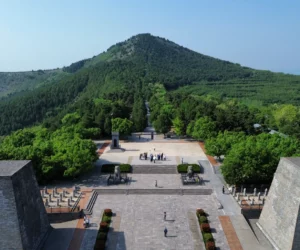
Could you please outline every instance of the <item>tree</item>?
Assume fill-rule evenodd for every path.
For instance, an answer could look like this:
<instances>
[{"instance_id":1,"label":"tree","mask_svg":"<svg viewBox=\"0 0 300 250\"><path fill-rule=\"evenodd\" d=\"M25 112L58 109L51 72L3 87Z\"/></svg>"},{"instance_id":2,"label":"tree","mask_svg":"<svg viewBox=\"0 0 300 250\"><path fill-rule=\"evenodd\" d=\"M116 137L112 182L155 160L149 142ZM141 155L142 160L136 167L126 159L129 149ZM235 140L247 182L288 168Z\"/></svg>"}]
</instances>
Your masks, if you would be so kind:
<instances>
[{"instance_id":1,"label":"tree","mask_svg":"<svg viewBox=\"0 0 300 250\"><path fill-rule=\"evenodd\" d=\"M185 135L185 126L183 121L178 117L176 117L176 118L172 120L175 132L178 135Z\"/></svg>"},{"instance_id":2,"label":"tree","mask_svg":"<svg viewBox=\"0 0 300 250\"><path fill-rule=\"evenodd\" d=\"M172 125L171 119L168 113L167 112L163 112L159 114L157 118L153 123L154 126L157 132L159 132L165 134L170 131L171 123Z\"/></svg>"},{"instance_id":3,"label":"tree","mask_svg":"<svg viewBox=\"0 0 300 250\"><path fill-rule=\"evenodd\" d=\"M216 134L216 130L215 132L216 127L214 122L208 117L204 116L206 117L202 117L195 121L194 128L192 134L193 137L198 140L203 140L208 139L215 136Z\"/></svg>"},{"instance_id":4,"label":"tree","mask_svg":"<svg viewBox=\"0 0 300 250\"><path fill-rule=\"evenodd\" d=\"M222 155L226 156L230 151L232 146L237 143L245 139L245 134L242 132L231 132L227 131L221 132L219 130L217 137L211 138L207 140L206 139L205 146L206 150L209 155L211 155L219 157Z\"/></svg>"},{"instance_id":5,"label":"tree","mask_svg":"<svg viewBox=\"0 0 300 250\"><path fill-rule=\"evenodd\" d=\"M276 170L280 157L287 157L299 155L299 141L294 138L286 138L275 134L273 135L263 133L257 136L248 136L243 140L233 145L226 157L221 168L221 170L226 182L230 184L255 183L270 183Z\"/></svg>"},{"instance_id":6,"label":"tree","mask_svg":"<svg viewBox=\"0 0 300 250\"><path fill-rule=\"evenodd\" d=\"M116 118L112 119L112 131L116 131L123 135L127 135L131 133L133 124L131 121L126 118L125 119L119 118Z\"/></svg>"}]
</instances>

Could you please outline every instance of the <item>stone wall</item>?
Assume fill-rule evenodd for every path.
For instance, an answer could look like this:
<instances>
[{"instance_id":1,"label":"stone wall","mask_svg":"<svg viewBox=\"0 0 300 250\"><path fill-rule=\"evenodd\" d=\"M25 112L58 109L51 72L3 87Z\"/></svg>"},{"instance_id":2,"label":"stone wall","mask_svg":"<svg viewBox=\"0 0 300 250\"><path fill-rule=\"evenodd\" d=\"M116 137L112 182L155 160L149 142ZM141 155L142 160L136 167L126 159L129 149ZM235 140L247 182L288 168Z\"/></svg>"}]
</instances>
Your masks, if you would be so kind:
<instances>
[{"instance_id":1,"label":"stone wall","mask_svg":"<svg viewBox=\"0 0 300 250\"><path fill-rule=\"evenodd\" d=\"M13 189L16 201L16 206L21 236L24 250L33 250L40 249L49 232L50 226L45 208L42 199L36 179L30 162L22 168L16 173L12 177Z\"/></svg>"},{"instance_id":2,"label":"stone wall","mask_svg":"<svg viewBox=\"0 0 300 250\"><path fill-rule=\"evenodd\" d=\"M0 249L8 249L21 250L23 249L22 244L19 228L18 219L16 212L16 207L15 200L12 183L10 177L6 177L0 176L0 209L1 213L0 226Z\"/></svg>"},{"instance_id":3,"label":"stone wall","mask_svg":"<svg viewBox=\"0 0 300 250\"><path fill-rule=\"evenodd\" d=\"M268 194L268 198L265 204L258 222L258 225L276 249L285 250L300 249L299 238L295 238L294 237L299 237L299 216L298 218L300 199L300 158L281 158L277 170L275 174Z\"/></svg>"}]
</instances>

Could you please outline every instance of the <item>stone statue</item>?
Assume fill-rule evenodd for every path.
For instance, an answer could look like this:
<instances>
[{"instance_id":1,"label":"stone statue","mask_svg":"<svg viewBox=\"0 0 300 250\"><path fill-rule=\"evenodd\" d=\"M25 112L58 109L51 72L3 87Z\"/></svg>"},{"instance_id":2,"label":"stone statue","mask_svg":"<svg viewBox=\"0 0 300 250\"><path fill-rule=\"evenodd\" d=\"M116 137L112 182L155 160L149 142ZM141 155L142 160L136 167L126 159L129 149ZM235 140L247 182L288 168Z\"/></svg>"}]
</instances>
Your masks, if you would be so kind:
<instances>
[{"instance_id":1,"label":"stone statue","mask_svg":"<svg viewBox=\"0 0 300 250\"><path fill-rule=\"evenodd\" d=\"M187 176L188 178L192 178L193 176L193 171L192 166L188 166L187 172Z\"/></svg>"},{"instance_id":2,"label":"stone statue","mask_svg":"<svg viewBox=\"0 0 300 250\"><path fill-rule=\"evenodd\" d=\"M121 179L120 170L120 166L115 166L114 175L114 179L116 180L120 180Z\"/></svg>"}]
</instances>

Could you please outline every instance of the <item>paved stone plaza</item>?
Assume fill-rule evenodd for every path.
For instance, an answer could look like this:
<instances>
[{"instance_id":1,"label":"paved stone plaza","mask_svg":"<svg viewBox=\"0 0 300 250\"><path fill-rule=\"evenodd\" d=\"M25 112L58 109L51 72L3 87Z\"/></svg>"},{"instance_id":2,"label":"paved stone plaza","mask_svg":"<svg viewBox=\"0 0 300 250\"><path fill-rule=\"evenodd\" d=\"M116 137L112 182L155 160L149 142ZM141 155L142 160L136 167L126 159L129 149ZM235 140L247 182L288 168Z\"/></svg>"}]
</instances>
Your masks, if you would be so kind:
<instances>
[{"instance_id":1,"label":"paved stone plaza","mask_svg":"<svg viewBox=\"0 0 300 250\"><path fill-rule=\"evenodd\" d=\"M103 152L96 163L94 173L82 178L75 183L83 189L107 190L104 192L100 192L94 206L90 220L91 224L89 228L81 230L80 243L76 249L70 249L70 243L74 241L75 232L71 241L69 233L72 234L70 221L66 223L66 233L69 237L60 236L59 232L64 228L64 223L54 224L56 228L48 241L47 250L74 250L78 249L85 250L93 249L102 215L103 209L111 208L115 214L112 221L112 228L108 236L108 250L143 250L152 249L159 250L168 249L173 250L196 249L205 250L204 244L195 212L197 208L201 208L209 213L209 222L211 226L218 250L234 249L228 242L227 237L231 238L231 242L240 242L242 247L235 249L251 250L255 249L260 250L269 248L262 248L241 214L239 206L231 195L222 194L222 178L214 170L198 143L183 141L172 141L162 140L160 141L126 142L121 142L122 151L114 151L107 147ZM183 157L183 163L200 163L204 168L204 174L200 174L204 181L204 185L182 185L179 174L158 174L152 173L128 174L130 180L128 184L106 186L106 174L100 175L102 164L111 163L127 163L145 168L151 168L152 165L159 168L175 166L181 162ZM167 155L167 161L152 163L148 160L140 160L139 155L144 152L156 154L163 153ZM172 194L153 194L151 190L165 190L193 190L193 196L189 193L183 195L179 192L172 192ZM224 232L226 225L222 222L224 218L235 233L234 237ZM211 195L195 195L195 189L212 190ZM145 189L145 194L130 193L135 190ZM70 183L66 184L56 184L59 188L69 187ZM164 237L163 231L166 225L169 237ZM167 221L163 221L163 212L167 212ZM54 239L58 242L65 241L64 245L53 243ZM129 190L122 194L113 190ZM105 142L97 142L98 149ZM156 179L158 186L154 187ZM77 220L74 224L82 222Z\"/></svg>"},{"instance_id":2,"label":"paved stone plaza","mask_svg":"<svg viewBox=\"0 0 300 250\"><path fill-rule=\"evenodd\" d=\"M145 250L155 249L166 250L176 249L181 250L194 250L194 241L190 227L188 213L192 212L194 221L198 223L195 213L197 208L202 208L208 212L211 227L215 229L213 234L216 240L216 244L222 249L229 249L226 243L226 239L218 218L219 213L213 196L209 195L193 196L195 195L186 195L182 196L176 195L172 195L168 196L164 195L99 195L94 207L94 213L99 214L104 208L110 208L121 216L121 221L117 239L116 249ZM163 231L166 226L168 230L168 237L164 237ZM167 213L167 219L165 222L162 215L165 210ZM199 237L201 236L199 227L197 227L197 233ZM81 248L84 249L93 249L91 248Z\"/></svg>"}]
</instances>

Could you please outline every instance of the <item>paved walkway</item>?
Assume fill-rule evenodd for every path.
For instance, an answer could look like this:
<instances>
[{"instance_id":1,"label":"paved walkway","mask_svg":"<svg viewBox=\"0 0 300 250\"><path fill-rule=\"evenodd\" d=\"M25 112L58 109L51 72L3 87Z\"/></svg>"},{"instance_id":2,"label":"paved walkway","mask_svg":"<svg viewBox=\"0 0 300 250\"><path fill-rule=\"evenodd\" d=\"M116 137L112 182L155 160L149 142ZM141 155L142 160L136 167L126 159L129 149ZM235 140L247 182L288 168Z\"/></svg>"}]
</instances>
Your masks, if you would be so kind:
<instances>
[{"instance_id":1,"label":"paved walkway","mask_svg":"<svg viewBox=\"0 0 300 250\"><path fill-rule=\"evenodd\" d=\"M231 250L243 250L243 249L232 224L229 216L219 216L220 221L224 230L229 246Z\"/></svg>"},{"instance_id":2,"label":"paved walkway","mask_svg":"<svg viewBox=\"0 0 300 250\"><path fill-rule=\"evenodd\" d=\"M79 250L84 236L85 230L85 228L83 224L84 223L84 219L82 218L81 217L78 221L69 246L68 249L69 250ZM82 209L85 205L86 205L90 197L91 193L91 191L87 191L89 192L82 192L83 197L81 200Z\"/></svg>"}]
</instances>

